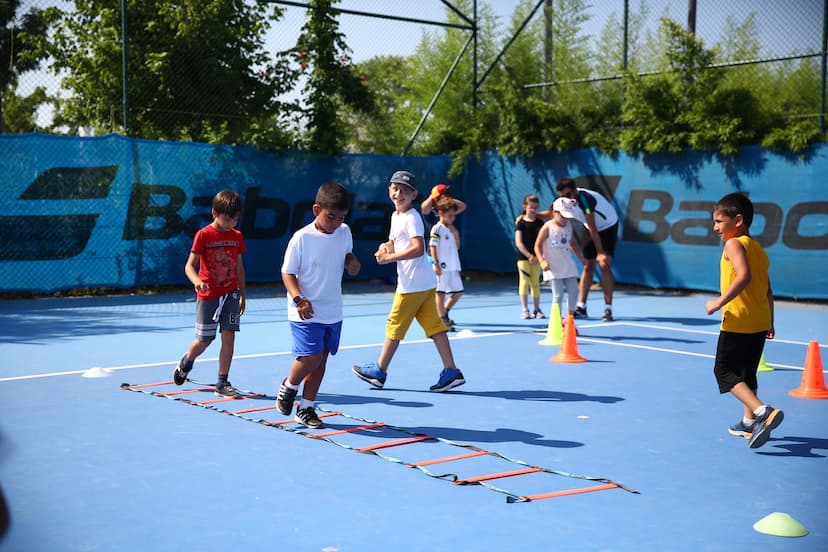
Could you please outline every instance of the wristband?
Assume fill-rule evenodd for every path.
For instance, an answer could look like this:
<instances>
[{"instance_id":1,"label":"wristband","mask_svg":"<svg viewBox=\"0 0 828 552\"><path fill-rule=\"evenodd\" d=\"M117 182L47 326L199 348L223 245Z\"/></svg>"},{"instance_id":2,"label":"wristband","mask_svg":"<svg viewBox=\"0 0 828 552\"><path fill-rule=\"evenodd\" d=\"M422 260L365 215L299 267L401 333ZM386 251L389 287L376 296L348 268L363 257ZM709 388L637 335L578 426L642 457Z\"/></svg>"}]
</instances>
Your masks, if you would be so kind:
<instances>
[{"instance_id":1,"label":"wristband","mask_svg":"<svg viewBox=\"0 0 828 552\"><path fill-rule=\"evenodd\" d=\"M298 295L293 297L293 299L292 299L294 304L297 305L301 302L301 300L305 299L305 295L301 293Z\"/></svg>"}]
</instances>

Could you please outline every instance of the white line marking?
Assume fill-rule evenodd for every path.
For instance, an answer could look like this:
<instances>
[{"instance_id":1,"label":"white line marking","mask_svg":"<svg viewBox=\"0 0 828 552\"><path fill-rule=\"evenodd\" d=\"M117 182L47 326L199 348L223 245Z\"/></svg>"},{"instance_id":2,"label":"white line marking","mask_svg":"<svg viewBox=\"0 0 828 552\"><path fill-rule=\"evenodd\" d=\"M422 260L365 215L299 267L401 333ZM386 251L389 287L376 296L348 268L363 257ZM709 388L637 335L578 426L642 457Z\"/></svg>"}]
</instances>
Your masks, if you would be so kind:
<instances>
[{"instance_id":1,"label":"white line marking","mask_svg":"<svg viewBox=\"0 0 828 552\"><path fill-rule=\"evenodd\" d=\"M0 378L0 382L27 380L51 377L84 374L88 369L87 369L20 376ZM108 367L104 368L113 371L164 366L175 366L179 360ZM283 356L288 356L293 354L289 351L281 351L277 352L239 355L234 355L234 360ZM510 335L524 332L501 332L497 333L477 334L462 337L458 339L469 339ZM384 344L381 343L342 346L339 350L351 350L380 347ZM427 343L431 342L431 339L401 341L401 345L409 345ZM196 359L195 363L219 361L218 357Z\"/></svg>"},{"instance_id":2,"label":"white line marking","mask_svg":"<svg viewBox=\"0 0 828 552\"><path fill-rule=\"evenodd\" d=\"M697 330L650 324L631 322L616 321L608 323L580 324L579 328L604 328L614 326L627 326L659 330L659 331L692 333L713 336L718 335L718 331ZM703 353L697 353L659 347L582 337L581 341L613 346L632 348L712 359L715 355ZM83 374L87 369L0 378L0 382L26 380L51 377ZM113 371L164 366L174 366L179 360L161 362L107 367L106 369ZM525 333L525 331L512 332L484 333L454 337L450 339L468 339L514 335ZM291 351L238 355L233 359L242 359L261 358L290 355ZM340 347L341 350L351 350L380 347L383 343L370 343L372 344L353 345ZM768 363L771 367L798 370L803 371L805 367L774 363ZM408 345L428 343L430 339L402 341L400 345ZM774 339L775 342L807 346L808 342ZM218 362L218 357L196 359L196 362ZM539 330L532 334L546 334ZM821 349L827 346L819 344Z\"/></svg>"}]
</instances>

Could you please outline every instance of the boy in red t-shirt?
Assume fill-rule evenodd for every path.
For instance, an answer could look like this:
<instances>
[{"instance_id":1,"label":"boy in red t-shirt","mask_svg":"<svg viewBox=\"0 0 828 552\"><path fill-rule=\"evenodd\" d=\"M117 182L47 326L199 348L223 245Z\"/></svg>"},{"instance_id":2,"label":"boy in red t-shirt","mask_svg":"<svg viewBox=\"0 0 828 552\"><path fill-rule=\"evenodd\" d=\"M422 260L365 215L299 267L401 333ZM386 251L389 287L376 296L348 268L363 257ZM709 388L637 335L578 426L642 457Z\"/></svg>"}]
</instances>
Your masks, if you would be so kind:
<instances>
[{"instance_id":1,"label":"boy in red t-shirt","mask_svg":"<svg viewBox=\"0 0 828 552\"><path fill-rule=\"evenodd\" d=\"M176 385L182 385L187 379L187 374L192 370L194 360L203 353L215 338L219 327L221 331L221 349L219 355L219 370L215 393L220 396L235 397L241 394L227 381L234 350L235 332L240 330L240 317L244 313L246 289L242 254L247 251L242 233L235 228L242 210L242 199L236 191L224 190L214 196L212 203L213 222L197 232L185 268L185 273L194 286L197 295L196 310L196 337L174 371L173 380Z\"/></svg>"}]
</instances>

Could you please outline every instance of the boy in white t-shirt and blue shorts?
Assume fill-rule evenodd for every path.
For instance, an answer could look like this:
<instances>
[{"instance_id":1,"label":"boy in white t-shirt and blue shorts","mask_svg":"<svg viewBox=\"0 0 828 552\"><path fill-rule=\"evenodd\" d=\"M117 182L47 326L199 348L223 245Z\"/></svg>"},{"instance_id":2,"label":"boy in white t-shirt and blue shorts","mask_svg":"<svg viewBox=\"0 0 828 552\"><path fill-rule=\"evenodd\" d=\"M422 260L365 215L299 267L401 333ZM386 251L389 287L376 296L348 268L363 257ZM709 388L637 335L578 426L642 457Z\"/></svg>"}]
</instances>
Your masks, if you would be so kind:
<instances>
[{"instance_id":1,"label":"boy in white t-shirt and blue shorts","mask_svg":"<svg viewBox=\"0 0 828 552\"><path fill-rule=\"evenodd\" d=\"M376 388L382 388L386 380L387 370L400 342L405 336L412 322L416 319L428 337L434 341L444 367L436 384L430 387L431 391L442 392L466 383L462 372L456 368L447 334L447 329L438 315L436 304L436 278L427 258L426 254L423 219L412 205L418 194L414 175L407 171L397 171L392 175L389 186L389 196L395 207L395 211L392 215L389 240L380 245L375 255L378 264L397 263L397 288L386 326L386 336L378 361L354 366L353 373Z\"/></svg>"},{"instance_id":2,"label":"boy in white t-shirt and blue shorts","mask_svg":"<svg viewBox=\"0 0 828 552\"><path fill-rule=\"evenodd\" d=\"M349 209L348 191L339 183L328 182L319 187L313 207L314 221L295 232L288 244L281 269L283 283L287 292L288 319L293 339L292 351L294 358L288 374L279 387L276 404L280 413L287 416L292 412L299 387L304 382L302 397L295 416L296 421L312 429L320 428L323 424L315 412L315 400L324 375L329 354L336 355L339 346L343 314L341 281L345 270L352 276L359 272L361 265L352 252L353 242L351 231L344 221Z\"/></svg>"}]
</instances>

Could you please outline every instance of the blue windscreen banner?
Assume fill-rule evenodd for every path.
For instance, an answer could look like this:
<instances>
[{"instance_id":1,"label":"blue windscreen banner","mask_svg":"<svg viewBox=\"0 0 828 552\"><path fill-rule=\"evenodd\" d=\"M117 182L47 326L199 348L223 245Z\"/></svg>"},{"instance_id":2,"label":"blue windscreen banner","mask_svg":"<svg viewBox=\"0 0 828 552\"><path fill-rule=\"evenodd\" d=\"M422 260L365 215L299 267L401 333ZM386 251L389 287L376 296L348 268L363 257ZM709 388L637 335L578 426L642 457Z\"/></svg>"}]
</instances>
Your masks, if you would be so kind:
<instances>
[{"instance_id":1,"label":"blue windscreen banner","mask_svg":"<svg viewBox=\"0 0 828 552\"><path fill-rule=\"evenodd\" d=\"M450 183L455 196L465 201L469 209L456 220L462 235L461 258L464 269L515 274L514 225L526 194L537 194L544 209L554 200L557 179L573 177L579 186L597 190L608 197L619 213L619 240L613 264L617 282L645 287L717 291L721 244L712 227L711 207L722 195L736 191L747 193L757 207L751 233L765 248L771 260L771 279L775 295L800 299L828 299L828 188L828 144L814 145L802 155L783 155L758 147L746 147L729 157L697 152L644 156L609 156L591 149L511 159L489 151L469 160L464 175L448 178L449 156L405 157L352 154L331 158L295 153L277 155L250 147L150 141L119 136L79 137L30 134L0 135L0 292L47 292L84 288L130 288L188 284L183 270L195 232L211 221L211 198L225 187L240 192L245 205L239 224L249 249L244 259L248 282L278 282L284 250L293 231L312 221L312 207L317 187L328 180L343 183L352 195L352 208L347 218L363 268L358 278L386 278L394 274L394 265L377 266L372 257L379 243L387 239L393 206L388 197L388 179L395 170L406 169L416 174L421 201L438 182Z\"/></svg>"}]
</instances>

